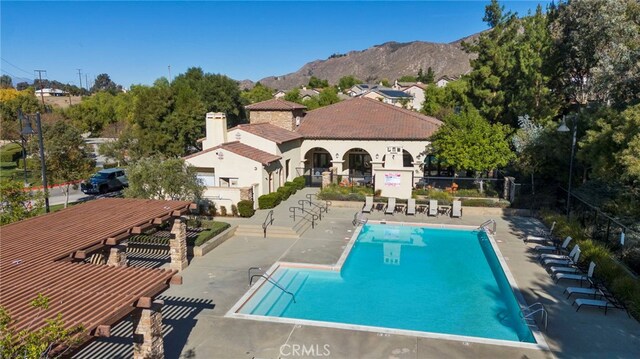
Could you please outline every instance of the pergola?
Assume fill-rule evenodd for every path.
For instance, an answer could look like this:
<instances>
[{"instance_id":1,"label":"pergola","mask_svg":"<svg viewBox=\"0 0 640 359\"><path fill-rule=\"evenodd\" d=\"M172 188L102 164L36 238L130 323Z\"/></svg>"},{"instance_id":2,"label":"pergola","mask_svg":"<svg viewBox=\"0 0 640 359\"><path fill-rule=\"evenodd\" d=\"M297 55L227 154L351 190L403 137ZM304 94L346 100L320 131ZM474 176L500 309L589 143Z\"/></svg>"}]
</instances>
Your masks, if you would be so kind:
<instances>
[{"instance_id":1,"label":"pergola","mask_svg":"<svg viewBox=\"0 0 640 359\"><path fill-rule=\"evenodd\" d=\"M109 336L111 326L133 313L134 320L134 355L138 357L161 354L162 346L160 309L162 302L152 299L173 284L181 284L182 280L177 273L186 266L185 224L178 218L190 209L191 202L127 199L99 199L53 213L24 220L0 228L0 305L5 308L16 322L14 330L35 330L45 325L45 319L53 318L60 312L67 328L81 324L85 330L81 339L85 343L96 337ZM127 267L124 253L120 244L129 237L168 221L173 221L171 241L172 269L155 269ZM46 311L40 312L28 304L40 293L49 298L51 307ZM93 255L105 255L107 265L93 265L86 260Z\"/></svg>"}]
</instances>

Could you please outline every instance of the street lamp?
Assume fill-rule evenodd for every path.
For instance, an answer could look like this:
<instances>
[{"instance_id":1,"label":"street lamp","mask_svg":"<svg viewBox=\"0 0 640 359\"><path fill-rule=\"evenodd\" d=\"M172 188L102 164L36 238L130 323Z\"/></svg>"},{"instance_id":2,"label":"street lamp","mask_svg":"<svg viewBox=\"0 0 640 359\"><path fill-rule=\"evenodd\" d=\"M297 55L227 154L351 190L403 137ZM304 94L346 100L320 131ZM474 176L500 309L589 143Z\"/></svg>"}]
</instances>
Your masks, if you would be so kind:
<instances>
[{"instance_id":1,"label":"street lamp","mask_svg":"<svg viewBox=\"0 0 640 359\"><path fill-rule=\"evenodd\" d=\"M40 115L38 111L36 114L36 121L37 131L39 143L39 152L41 161L41 170L42 182L44 190L45 204L45 212L49 213L50 209L49 202L48 187L46 173L46 164L44 152L44 147L42 131ZM21 130L21 135L23 136L35 134L31 125L29 116L26 116L24 123L24 127ZM20 124L22 128L22 115L19 111ZM25 182L26 180L26 156L25 158Z\"/></svg>"},{"instance_id":2,"label":"street lamp","mask_svg":"<svg viewBox=\"0 0 640 359\"><path fill-rule=\"evenodd\" d=\"M577 116L572 114L573 124L573 128L571 131L566 124L565 117L563 116L562 122L556 131L561 132L567 132L572 131L572 139L571 152L569 172L569 176L567 193L566 210L567 220L570 216L570 207L571 193L572 179L573 165L575 149L576 142L577 124Z\"/></svg>"}]
</instances>

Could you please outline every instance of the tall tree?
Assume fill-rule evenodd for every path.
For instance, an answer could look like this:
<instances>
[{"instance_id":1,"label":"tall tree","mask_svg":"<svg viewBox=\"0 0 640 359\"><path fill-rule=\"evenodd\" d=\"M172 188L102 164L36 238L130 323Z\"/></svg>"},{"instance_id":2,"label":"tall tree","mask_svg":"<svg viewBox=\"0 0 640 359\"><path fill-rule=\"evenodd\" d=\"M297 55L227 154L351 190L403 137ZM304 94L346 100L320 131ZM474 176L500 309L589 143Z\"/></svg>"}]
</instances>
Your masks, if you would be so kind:
<instances>
[{"instance_id":1,"label":"tall tree","mask_svg":"<svg viewBox=\"0 0 640 359\"><path fill-rule=\"evenodd\" d=\"M0 78L0 88L4 88L2 89L9 88L13 88L12 78L8 75L1 75Z\"/></svg>"},{"instance_id":2,"label":"tall tree","mask_svg":"<svg viewBox=\"0 0 640 359\"><path fill-rule=\"evenodd\" d=\"M124 192L126 197L135 198L176 200L184 200L195 201L201 198L204 188L197 177L195 168L185 163L185 161L179 158L174 158L164 159L157 156L143 159L129 166L127 171L129 186Z\"/></svg>"},{"instance_id":3,"label":"tall tree","mask_svg":"<svg viewBox=\"0 0 640 359\"><path fill-rule=\"evenodd\" d=\"M481 172L494 170L507 165L514 157L507 136L509 131L508 127L500 124L491 124L481 116L476 109L469 107L460 113L452 115L445 119L444 124L432 137L432 146L436 155L445 165L454 167L456 171L465 170L474 170L478 176Z\"/></svg>"},{"instance_id":4,"label":"tall tree","mask_svg":"<svg viewBox=\"0 0 640 359\"><path fill-rule=\"evenodd\" d=\"M320 79L312 75L308 83L308 87L313 88L324 88L329 86L329 84L327 80Z\"/></svg>"},{"instance_id":5,"label":"tall tree","mask_svg":"<svg viewBox=\"0 0 640 359\"><path fill-rule=\"evenodd\" d=\"M122 87L118 85L110 79L109 75L105 73L98 75L95 80L94 84L91 88L91 92L94 93L103 91L108 92L114 94L121 91Z\"/></svg>"},{"instance_id":6,"label":"tall tree","mask_svg":"<svg viewBox=\"0 0 640 359\"><path fill-rule=\"evenodd\" d=\"M89 158L89 154L86 143L82 137L80 131L65 121L59 121L51 125L43 126L43 133L47 175L50 183L63 183L62 189L65 195L65 208L67 207L69 198L69 192L72 182L86 178L92 173L95 167L95 162ZM39 153L38 148L38 144L34 137L30 144L32 148L31 153ZM34 164L34 170L40 169L40 163ZM43 160L38 157L39 161Z\"/></svg>"},{"instance_id":7,"label":"tall tree","mask_svg":"<svg viewBox=\"0 0 640 359\"><path fill-rule=\"evenodd\" d=\"M248 104L251 104L259 102L268 100L273 98L273 90L270 88L261 84L258 81L252 89L243 91L241 94L242 99Z\"/></svg>"},{"instance_id":8,"label":"tall tree","mask_svg":"<svg viewBox=\"0 0 640 359\"><path fill-rule=\"evenodd\" d=\"M341 91L345 91L349 89L355 85L361 83L361 81L354 76L352 75L347 75L349 76L344 76L339 79L338 85Z\"/></svg>"}]
</instances>

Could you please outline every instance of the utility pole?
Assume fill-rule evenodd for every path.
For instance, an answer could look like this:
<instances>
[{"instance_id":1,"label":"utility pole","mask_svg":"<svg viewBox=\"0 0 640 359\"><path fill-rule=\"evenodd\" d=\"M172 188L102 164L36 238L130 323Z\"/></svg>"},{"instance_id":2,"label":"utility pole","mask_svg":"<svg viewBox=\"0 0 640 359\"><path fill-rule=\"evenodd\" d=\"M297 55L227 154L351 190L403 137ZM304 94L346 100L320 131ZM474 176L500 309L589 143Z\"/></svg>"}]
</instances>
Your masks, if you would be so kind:
<instances>
[{"instance_id":1,"label":"utility pole","mask_svg":"<svg viewBox=\"0 0 640 359\"><path fill-rule=\"evenodd\" d=\"M168 66L169 78L169 83L171 83L171 65Z\"/></svg>"},{"instance_id":2,"label":"utility pole","mask_svg":"<svg viewBox=\"0 0 640 359\"><path fill-rule=\"evenodd\" d=\"M82 86L82 84L81 69L77 69L79 77L80 84L79 82L80 89L84 88Z\"/></svg>"},{"instance_id":3,"label":"utility pole","mask_svg":"<svg viewBox=\"0 0 640 359\"><path fill-rule=\"evenodd\" d=\"M46 70L34 70L34 72L38 72L39 76L40 90L41 95L41 99L43 107L44 107L45 103L44 102L43 90L42 75L43 72L46 73Z\"/></svg>"},{"instance_id":4,"label":"utility pole","mask_svg":"<svg viewBox=\"0 0 640 359\"><path fill-rule=\"evenodd\" d=\"M87 78L88 78L88 76L85 72L85 85L87 86L87 90L90 91L90 89Z\"/></svg>"}]
</instances>

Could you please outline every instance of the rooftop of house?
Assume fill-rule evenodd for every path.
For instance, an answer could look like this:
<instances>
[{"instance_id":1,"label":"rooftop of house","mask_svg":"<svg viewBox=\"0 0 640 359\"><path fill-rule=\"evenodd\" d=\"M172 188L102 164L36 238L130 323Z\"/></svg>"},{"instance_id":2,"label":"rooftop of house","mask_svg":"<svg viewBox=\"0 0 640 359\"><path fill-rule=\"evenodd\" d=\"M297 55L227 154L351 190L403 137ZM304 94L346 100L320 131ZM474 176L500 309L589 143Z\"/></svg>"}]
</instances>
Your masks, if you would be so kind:
<instances>
[{"instance_id":1,"label":"rooftop of house","mask_svg":"<svg viewBox=\"0 0 640 359\"><path fill-rule=\"evenodd\" d=\"M228 142L219 145L193 154L182 158L187 159L199 156L216 150L223 149L243 157L247 158L265 165L269 164L282 158L281 157L258 149L242 143L238 141L234 141Z\"/></svg>"},{"instance_id":2,"label":"rooftop of house","mask_svg":"<svg viewBox=\"0 0 640 359\"><path fill-rule=\"evenodd\" d=\"M302 138L301 134L267 123L257 123L255 124L242 124L228 130L230 131L237 129L242 130L255 135L266 139L274 142L278 144L282 144L284 143Z\"/></svg>"},{"instance_id":3,"label":"rooftop of house","mask_svg":"<svg viewBox=\"0 0 640 359\"><path fill-rule=\"evenodd\" d=\"M280 99L271 99L266 101L258 102L244 107L249 110L255 110L260 111L271 110L290 111L300 109L305 110L306 106L296 103Z\"/></svg>"},{"instance_id":4,"label":"rooftop of house","mask_svg":"<svg viewBox=\"0 0 640 359\"><path fill-rule=\"evenodd\" d=\"M297 131L306 139L342 139L365 140L427 140L442 125L441 121L433 117L426 116L419 113L381 102L377 100L365 98L354 98L308 112Z\"/></svg>"},{"instance_id":5,"label":"rooftop of house","mask_svg":"<svg viewBox=\"0 0 640 359\"><path fill-rule=\"evenodd\" d=\"M379 89L371 90L385 97L392 98L411 98L411 95L404 92L400 90L389 89L385 88L377 88Z\"/></svg>"}]
</instances>

